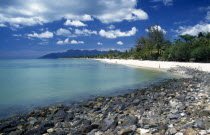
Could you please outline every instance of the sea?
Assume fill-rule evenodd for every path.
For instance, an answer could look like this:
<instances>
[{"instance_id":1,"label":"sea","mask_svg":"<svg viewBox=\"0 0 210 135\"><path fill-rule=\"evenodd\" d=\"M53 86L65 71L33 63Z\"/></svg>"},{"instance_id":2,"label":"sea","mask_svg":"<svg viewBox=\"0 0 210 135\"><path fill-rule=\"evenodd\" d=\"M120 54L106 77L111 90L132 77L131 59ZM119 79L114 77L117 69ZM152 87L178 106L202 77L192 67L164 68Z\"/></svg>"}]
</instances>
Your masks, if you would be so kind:
<instances>
[{"instance_id":1,"label":"sea","mask_svg":"<svg viewBox=\"0 0 210 135\"><path fill-rule=\"evenodd\" d=\"M127 93L134 89L147 87L149 84L172 78L177 78L177 76L163 71L149 69L145 69L114 64L103 63L99 61L87 59L9 59L0 60L0 119L6 118L17 113L25 113L40 107L58 104L69 104L96 97L97 96L114 96Z\"/></svg>"}]
</instances>

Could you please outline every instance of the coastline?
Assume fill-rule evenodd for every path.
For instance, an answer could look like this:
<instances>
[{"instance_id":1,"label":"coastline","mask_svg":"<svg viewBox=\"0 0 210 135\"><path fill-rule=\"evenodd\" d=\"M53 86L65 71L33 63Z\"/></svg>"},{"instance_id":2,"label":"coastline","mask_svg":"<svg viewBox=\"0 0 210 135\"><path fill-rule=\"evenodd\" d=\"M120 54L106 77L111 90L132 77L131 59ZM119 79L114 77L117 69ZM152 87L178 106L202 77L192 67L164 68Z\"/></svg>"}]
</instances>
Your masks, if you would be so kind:
<instances>
[{"instance_id":1,"label":"coastline","mask_svg":"<svg viewBox=\"0 0 210 135\"><path fill-rule=\"evenodd\" d=\"M142 89L137 89L127 94L111 97L98 97L88 100L83 101L79 104L71 105L55 105L41 108L40 110L35 110L27 114L19 115L6 119L0 121L0 135L13 134L17 135L22 134L27 135L32 134L57 135L55 134L82 135L129 135L127 134L136 135L152 135L150 134L160 135L164 134L171 135L194 135L198 134L205 135L210 133L210 97L209 93L210 89L210 74L202 71L181 67L176 67L169 70L166 68L169 72L176 73L182 73L192 77L190 78L170 79L156 84L152 84L146 88Z\"/></svg>"},{"instance_id":2,"label":"coastline","mask_svg":"<svg viewBox=\"0 0 210 135\"><path fill-rule=\"evenodd\" d=\"M185 62L179 62L163 61L158 61L142 60L135 60L127 59L129 60L121 59L94 59L102 62L114 64L120 64L124 65L137 67L142 68L151 68L161 70L168 70L172 68L178 67L178 66L190 68L202 71L209 72L210 72L210 63L201 63Z\"/></svg>"}]
</instances>

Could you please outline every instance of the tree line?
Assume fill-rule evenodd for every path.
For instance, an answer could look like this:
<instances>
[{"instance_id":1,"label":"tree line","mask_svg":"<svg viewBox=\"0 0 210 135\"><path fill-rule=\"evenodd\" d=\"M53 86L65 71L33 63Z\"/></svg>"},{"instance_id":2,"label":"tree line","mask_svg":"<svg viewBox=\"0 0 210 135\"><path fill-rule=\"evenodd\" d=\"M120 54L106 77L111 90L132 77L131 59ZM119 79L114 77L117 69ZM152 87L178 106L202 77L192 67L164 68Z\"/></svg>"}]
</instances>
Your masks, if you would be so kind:
<instances>
[{"instance_id":1,"label":"tree line","mask_svg":"<svg viewBox=\"0 0 210 135\"><path fill-rule=\"evenodd\" d=\"M210 60L210 32L200 32L195 36L187 34L183 35L179 35L177 39L176 39L172 42L166 38L164 31L160 29L161 28L157 25L153 27L149 27L147 30L147 33L146 37L142 36L136 39L136 43L135 47L123 53L115 52L111 50L108 53L95 56L90 56L90 58L106 58L115 59L113 58L120 59L133 59L152 60L173 61L186 61L205 62L209 62Z\"/></svg>"}]
</instances>

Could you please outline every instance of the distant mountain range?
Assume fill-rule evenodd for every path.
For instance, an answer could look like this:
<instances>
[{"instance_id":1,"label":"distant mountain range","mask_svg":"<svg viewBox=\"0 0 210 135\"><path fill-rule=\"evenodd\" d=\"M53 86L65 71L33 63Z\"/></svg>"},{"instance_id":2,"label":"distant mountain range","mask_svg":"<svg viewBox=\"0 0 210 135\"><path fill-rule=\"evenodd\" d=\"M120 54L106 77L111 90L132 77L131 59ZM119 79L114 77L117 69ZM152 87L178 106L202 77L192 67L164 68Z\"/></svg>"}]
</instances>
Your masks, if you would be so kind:
<instances>
[{"instance_id":1,"label":"distant mountain range","mask_svg":"<svg viewBox=\"0 0 210 135\"><path fill-rule=\"evenodd\" d=\"M108 51L91 50L76 50L70 49L72 50L69 50L65 52L52 53L44 55L45 56L39 57L42 59L54 59L68 57L80 57L89 56L103 54L108 53ZM114 50L115 52L119 52L120 51Z\"/></svg>"}]
</instances>

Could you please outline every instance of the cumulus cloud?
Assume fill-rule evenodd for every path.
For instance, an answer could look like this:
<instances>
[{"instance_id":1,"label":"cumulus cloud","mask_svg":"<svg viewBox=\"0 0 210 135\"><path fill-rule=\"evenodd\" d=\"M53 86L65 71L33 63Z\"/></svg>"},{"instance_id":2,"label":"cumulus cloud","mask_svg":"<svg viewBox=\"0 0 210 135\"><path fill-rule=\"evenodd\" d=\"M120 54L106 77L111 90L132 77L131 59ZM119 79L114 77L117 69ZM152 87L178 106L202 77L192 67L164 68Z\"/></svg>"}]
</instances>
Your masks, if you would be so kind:
<instances>
[{"instance_id":1,"label":"cumulus cloud","mask_svg":"<svg viewBox=\"0 0 210 135\"><path fill-rule=\"evenodd\" d=\"M120 29L107 31L103 30L103 29L99 31L99 35L103 37L110 38L114 39L113 38L121 37L125 37L132 36L136 34L137 30L134 26L130 31L123 32L122 33Z\"/></svg>"},{"instance_id":2,"label":"cumulus cloud","mask_svg":"<svg viewBox=\"0 0 210 135\"><path fill-rule=\"evenodd\" d=\"M170 6L173 5L173 0L152 0L152 2L164 2L162 3L166 6Z\"/></svg>"},{"instance_id":3,"label":"cumulus cloud","mask_svg":"<svg viewBox=\"0 0 210 135\"><path fill-rule=\"evenodd\" d=\"M40 39L45 38L53 38L53 34L54 35L52 32L46 31L45 32L38 34L39 33L27 34L28 37L38 38L42 38Z\"/></svg>"},{"instance_id":4,"label":"cumulus cloud","mask_svg":"<svg viewBox=\"0 0 210 135\"><path fill-rule=\"evenodd\" d=\"M61 45L70 44L84 44L84 41L79 41L73 40L69 41L69 38L67 38L63 41L61 40L57 41L57 44Z\"/></svg>"},{"instance_id":5,"label":"cumulus cloud","mask_svg":"<svg viewBox=\"0 0 210 135\"><path fill-rule=\"evenodd\" d=\"M64 25L69 26L81 27L82 26L88 26L82 22L78 20L73 21L69 20L67 20L64 24Z\"/></svg>"},{"instance_id":6,"label":"cumulus cloud","mask_svg":"<svg viewBox=\"0 0 210 135\"><path fill-rule=\"evenodd\" d=\"M163 34L164 34L168 33L162 28L160 27L162 26L157 25L159 26L156 25L154 26L151 27L151 28L156 30L157 28L158 30L163 32ZM148 32L150 30L147 29L144 31Z\"/></svg>"},{"instance_id":7,"label":"cumulus cloud","mask_svg":"<svg viewBox=\"0 0 210 135\"><path fill-rule=\"evenodd\" d=\"M103 45L103 43L99 42L98 41L97 45Z\"/></svg>"},{"instance_id":8,"label":"cumulus cloud","mask_svg":"<svg viewBox=\"0 0 210 135\"><path fill-rule=\"evenodd\" d=\"M61 45L65 44L68 44L69 42L69 38L67 38L63 41L61 40L57 42L57 44Z\"/></svg>"},{"instance_id":9,"label":"cumulus cloud","mask_svg":"<svg viewBox=\"0 0 210 135\"><path fill-rule=\"evenodd\" d=\"M66 29L61 28L56 31L56 35L62 36L66 36L67 37L72 35L70 31Z\"/></svg>"},{"instance_id":10,"label":"cumulus cloud","mask_svg":"<svg viewBox=\"0 0 210 135\"><path fill-rule=\"evenodd\" d=\"M98 34L97 31L85 29L80 29L82 30L78 29L73 30L75 31L71 30L74 32L72 32L67 29L62 28L58 29L55 33L56 35L68 37L72 37L85 36L89 36L94 34L97 35Z\"/></svg>"},{"instance_id":11,"label":"cumulus cloud","mask_svg":"<svg viewBox=\"0 0 210 135\"><path fill-rule=\"evenodd\" d=\"M109 0L64 0L60 1L56 0L29 0L25 1L21 0L11 0L7 1L1 1L0 8L0 23L8 23L11 25L15 25L19 24L20 25L31 26L37 24L41 24L51 22L65 18L70 20L87 21L91 21L95 18L99 19L101 22L105 23L120 22L124 20L132 21L133 20L143 20L148 19L147 13L140 9L136 9L137 0L115 0L117 1Z\"/></svg>"},{"instance_id":12,"label":"cumulus cloud","mask_svg":"<svg viewBox=\"0 0 210 135\"><path fill-rule=\"evenodd\" d=\"M125 44L121 41L118 41L117 43L118 45L122 45Z\"/></svg>"},{"instance_id":13,"label":"cumulus cloud","mask_svg":"<svg viewBox=\"0 0 210 135\"><path fill-rule=\"evenodd\" d=\"M80 41L73 40L72 39L70 43L73 44L84 44L84 41Z\"/></svg>"},{"instance_id":14,"label":"cumulus cloud","mask_svg":"<svg viewBox=\"0 0 210 135\"><path fill-rule=\"evenodd\" d=\"M93 31L86 29L78 30L80 29L75 29L75 33L74 34L78 36L78 35L89 36L93 34L97 35L97 31Z\"/></svg>"},{"instance_id":15,"label":"cumulus cloud","mask_svg":"<svg viewBox=\"0 0 210 135\"><path fill-rule=\"evenodd\" d=\"M115 29L115 26L113 25L110 25L106 28L113 30L111 29Z\"/></svg>"},{"instance_id":16,"label":"cumulus cloud","mask_svg":"<svg viewBox=\"0 0 210 135\"><path fill-rule=\"evenodd\" d=\"M198 24L194 26L181 26L176 30L174 31L180 35L188 34L192 35L196 35L200 32L210 32L210 24Z\"/></svg>"},{"instance_id":17,"label":"cumulus cloud","mask_svg":"<svg viewBox=\"0 0 210 135\"><path fill-rule=\"evenodd\" d=\"M84 14L86 15L83 15L81 20L84 21L93 21L94 20L90 15ZM78 17L78 19L79 19L79 18Z\"/></svg>"}]
</instances>

